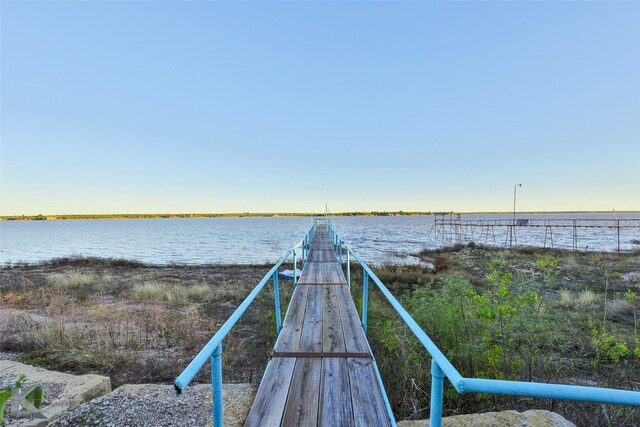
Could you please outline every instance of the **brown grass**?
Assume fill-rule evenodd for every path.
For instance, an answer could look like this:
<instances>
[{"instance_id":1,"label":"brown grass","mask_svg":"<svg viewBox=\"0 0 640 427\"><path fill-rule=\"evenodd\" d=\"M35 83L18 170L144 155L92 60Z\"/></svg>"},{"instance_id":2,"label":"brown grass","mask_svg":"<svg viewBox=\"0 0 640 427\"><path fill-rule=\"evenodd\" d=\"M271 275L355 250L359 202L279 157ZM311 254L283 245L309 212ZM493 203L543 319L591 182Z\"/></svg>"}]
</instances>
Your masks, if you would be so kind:
<instances>
[{"instance_id":1,"label":"brown grass","mask_svg":"<svg viewBox=\"0 0 640 427\"><path fill-rule=\"evenodd\" d=\"M0 350L23 352L21 360L59 370L78 372L96 372L111 376L114 385L129 382L170 382L198 352L269 269L262 266L143 266L120 262L76 260L66 262L58 261L42 265L15 267L1 270L0 285ZM259 381L275 333L266 331L263 325L272 323L273 300L268 288L225 341L225 376L232 379ZM206 368L199 379L207 380ZM286 289L282 290L283 301L287 301Z\"/></svg>"}]
</instances>

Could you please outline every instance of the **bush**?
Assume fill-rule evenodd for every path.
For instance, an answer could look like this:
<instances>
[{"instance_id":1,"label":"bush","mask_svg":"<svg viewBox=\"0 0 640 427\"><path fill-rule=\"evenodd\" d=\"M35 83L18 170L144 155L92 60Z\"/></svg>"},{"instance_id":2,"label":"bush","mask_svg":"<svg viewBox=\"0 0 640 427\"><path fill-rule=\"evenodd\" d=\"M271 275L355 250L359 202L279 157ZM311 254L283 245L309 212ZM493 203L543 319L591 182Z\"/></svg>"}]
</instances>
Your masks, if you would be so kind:
<instances>
[{"instance_id":1,"label":"bush","mask_svg":"<svg viewBox=\"0 0 640 427\"><path fill-rule=\"evenodd\" d=\"M628 355L630 352L629 348L621 337L608 333L603 329L598 329L592 322L588 322L591 329L592 342L596 348L598 361L608 360L614 362L615 364L619 364L621 359Z\"/></svg>"},{"instance_id":2,"label":"bush","mask_svg":"<svg viewBox=\"0 0 640 427\"><path fill-rule=\"evenodd\" d=\"M495 269L488 278L488 285L479 292L463 275L453 275L441 279L436 289L415 288L400 298L401 303L463 376L533 381L546 379L545 364L549 351L555 342L557 334L552 329L552 323L544 308L543 300L527 281L520 277ZM393 407L398 408L399 416L414 418L426 415L430 385L430 356L403 323L388 319L388 311L376 310L370 305L370 323L369 334L378 355L381 349L383 355L396 362L381 368L383 377ZM450 409L466 407L465 411L476 411L489 408L486 395L458 395L449 383L445 383L445 406Z\"/></svg>"}]
</instances>

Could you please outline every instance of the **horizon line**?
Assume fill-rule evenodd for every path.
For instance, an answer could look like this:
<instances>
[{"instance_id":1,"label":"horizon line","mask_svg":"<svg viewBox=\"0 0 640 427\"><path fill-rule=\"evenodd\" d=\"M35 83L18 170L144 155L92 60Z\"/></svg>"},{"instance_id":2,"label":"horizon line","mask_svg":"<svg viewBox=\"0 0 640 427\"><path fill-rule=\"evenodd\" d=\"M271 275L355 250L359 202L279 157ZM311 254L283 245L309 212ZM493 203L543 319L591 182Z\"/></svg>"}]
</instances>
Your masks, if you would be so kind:
<instances>
[{"instance_id":1,"label":"horizon line","mask_svg":"<svg viewBox=\"0 0 640 427\"><path fill-rule=\"evenodd\" d=\"M0 220L41 219L53 220L58 219L101 219L154 218L197 217L245 217L249 216L262 217L285 216L301 216L305 217L312 216L394 216L424 216L447 215L494 214L552 214L573 213L577 214L584 213L607 213L611 214L622 213L640 213L640 210L610 210L605 211L599 210L587 210L523 211L410 211L397 210L399 211L348 211L323 213L319 212L232 212L210 213L195 212L189 213L92 213L66 214L44 214L30 215L24 214L0 215Z\"/></svg>"}]
</instances>

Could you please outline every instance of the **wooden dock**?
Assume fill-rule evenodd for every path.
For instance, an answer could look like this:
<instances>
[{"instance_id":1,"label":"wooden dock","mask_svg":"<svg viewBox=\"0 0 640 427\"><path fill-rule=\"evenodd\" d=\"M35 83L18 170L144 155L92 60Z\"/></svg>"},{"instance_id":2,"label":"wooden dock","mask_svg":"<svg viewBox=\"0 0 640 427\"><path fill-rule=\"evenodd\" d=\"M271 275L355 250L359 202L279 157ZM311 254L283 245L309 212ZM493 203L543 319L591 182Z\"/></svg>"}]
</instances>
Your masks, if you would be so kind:
<instances>
[{"instance_id":1,"label":"wooden dock","mask_svg":"<svg viewBox=\"0 0 640 427\"><path fill-rule=\"evenodd\" d=\"M381 388L377 379L373 358L345 278L327 233L325 226L318 226L298 283L294 291L290 305L272 357L268 365L246 422L245 426L389 426L390 422Z\"/></svg>"}]
</instances>

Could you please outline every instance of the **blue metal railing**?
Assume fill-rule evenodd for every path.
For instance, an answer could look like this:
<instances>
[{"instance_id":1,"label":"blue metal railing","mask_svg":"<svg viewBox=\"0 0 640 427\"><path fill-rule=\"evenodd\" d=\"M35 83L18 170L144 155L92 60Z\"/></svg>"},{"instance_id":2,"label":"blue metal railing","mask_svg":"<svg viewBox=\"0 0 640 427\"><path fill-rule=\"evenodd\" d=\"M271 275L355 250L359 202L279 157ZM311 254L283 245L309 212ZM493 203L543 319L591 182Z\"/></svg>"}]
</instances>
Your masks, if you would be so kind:
<instances>
[{"instance_id":1,"label":"blue metal railing","mask_svg":"<svg viewBox=\"0 0 640 427\"><path fill-rule=\"evenodd\" d=\"M293 287L297 285L296 272L297 261L296 256L298 247L302 249L302 264L304 265L312 239L319 224L330 224L329 220L314 220L314 223L299 243L289 250L285 254L265 275L242 303L183 371L174 381L174 386L178 394L182 393L207 361L211 359L212 393L212 413L213 427L223 427L222 374L222 365L221 361L222 347L221 343L271 278L273 282L276 324L278 336L281 329L281 317L279 293L278 269L293 255Z\"/></svg>"},{"instance_id":2,"label":"blue metal railing","mask_svg":"<svg viewBox=\"0 0 640 427\"><path fill-rule=\"evenodd\" d=\"M614 389L567 385L474 378L464 378L429 337L420 327L371 269L351 248L346 245L328 223L331 240L335 246L338 258L342 260L342 253L346 251L347 269L347 280L349 287L351 283L349 260L351 256L363 267L362 325L366 334L369 279L373 280L378 288L419 341L425 348L432 358L431 370L432 376L430 412L430 426L435 427L441 427L443 395L443 380L445 375L458 393L466 393L470 392L524 396L529 397L563 399L635 406L640 406L640 391L633 391ZM380 377L380 386L384 390ZM389 416L393 421L393 413Z\"/></svg>"}]
</instances>

